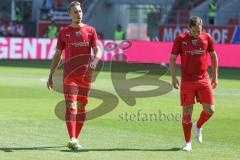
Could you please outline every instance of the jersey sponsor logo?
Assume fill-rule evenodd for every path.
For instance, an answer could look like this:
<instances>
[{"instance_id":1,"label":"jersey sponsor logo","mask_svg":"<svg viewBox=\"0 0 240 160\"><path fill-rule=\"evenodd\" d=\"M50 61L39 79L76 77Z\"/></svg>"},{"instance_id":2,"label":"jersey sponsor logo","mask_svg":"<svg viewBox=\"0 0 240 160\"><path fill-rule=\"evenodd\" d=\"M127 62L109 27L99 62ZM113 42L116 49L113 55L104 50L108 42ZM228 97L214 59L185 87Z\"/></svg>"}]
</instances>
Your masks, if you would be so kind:
<instances>
[{"instance_id":1,"label":"jersey sponsor logo","mask_svg":"<svg viewBox=\"0 0 240 160\"><path fill-rule=\"evenodd\" d=\"M89 47L89 42L84 42L86 41L82 42L76 42L68 44L71 46L77 47L75 48L80 47Z\"/></svg>"},{"instance_id":2,"label":"jersey sponsor logo","mask_svg":"<svg viewBox=\"0 0 240 160\"><path fill-rule=\"evenodd\" d=\"M200 48L199 50L185 51L185 54L194 55L204 54L206 52Z\"/></svg>"}]
</instances>

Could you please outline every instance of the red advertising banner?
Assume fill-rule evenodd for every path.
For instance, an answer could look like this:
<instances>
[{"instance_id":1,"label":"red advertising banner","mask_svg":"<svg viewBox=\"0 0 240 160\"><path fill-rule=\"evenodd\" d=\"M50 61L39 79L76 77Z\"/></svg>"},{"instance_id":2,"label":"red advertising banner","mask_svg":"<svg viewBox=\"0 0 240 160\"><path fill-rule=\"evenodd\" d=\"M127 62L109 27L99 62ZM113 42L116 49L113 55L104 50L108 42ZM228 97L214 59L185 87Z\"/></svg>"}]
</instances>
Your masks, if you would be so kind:
<instances>
[{"instance_id":1,"label":"red advertising banner","mask_svg":"<svg viewBox=\"0 0 240 160\"><path fill-rule=\"evenodd\" d=\"M114 56L120 54L124 54L127 62L150 63L155 63L168 64L172 46L174 44L171 42L155 42L133 41L121 41L103 40L99 40L98 43L103 54L102 59L104 61L122 61L121 56ZM37 60L50 60L54 56L57 41L56 39L36 38L0 38L0 60L2 59ZM240 45L232 44L216 44L215 48L219 58L219 66L224 67L240 67L240 55L239 53L240 49ZM179 57L177 63L180 63ZM118 57L114 60L113 57Z\"/></svg>"}]
</instances>

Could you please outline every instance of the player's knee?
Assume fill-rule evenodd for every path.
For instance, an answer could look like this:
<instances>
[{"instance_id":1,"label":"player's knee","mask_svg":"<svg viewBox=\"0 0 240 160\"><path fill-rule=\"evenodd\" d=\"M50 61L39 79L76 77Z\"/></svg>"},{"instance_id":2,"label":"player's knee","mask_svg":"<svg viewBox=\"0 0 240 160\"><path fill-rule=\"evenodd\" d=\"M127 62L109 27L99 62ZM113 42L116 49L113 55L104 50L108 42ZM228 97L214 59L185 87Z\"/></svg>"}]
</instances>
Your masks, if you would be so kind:
<instances>
[{"instance_id":1,"label":"player's knee","mask_svg":"<svg viewBox=\"0 0 240 160\"><path fill-rule=\"evenodd\" d=\"M182 120L182 124L188 124L192 123L192 119L190 114L189 116L183 116Z\"/></svg>"},{"instance_id":2,"label":"player's knee","mask_svg":"<svg viewBox=\"0 0 240 160\"><path fill-rule=\"evenodd\" d=\"M77 104L77 108L81 110L84 110L86 105L85 103L78 102Z\"/></svg>"},{"instance_id":3,"label":"player's knee","mask_svg":"<svg viewBox=\"0 0 240 160\"><path fill-rule=\"evenodd\" d=\"M210 115L214 114L215 110L214 105L209 105L205 107L205 112Z\"/></svg>"},{"instance_id":4,"label":"player's knee","mask_svg":"<svg viewBox=\"0 0 240 160\"><path fill-rule=\"evenodd\" d=\"M192 114L193 108L192 106L185 106L187 107L183 107L183 114Z\"/></svg>"},{"instance_id":5,"label":"player's knee","mask_svg":"<svg viewBox=\"0 0 240 160\"><path fill-rule=\"evenodd\" d=\"M182 123L184 124L188 124L192 123L192 114L188 112L183 113L185 112L183 112L182 119Z\"/></svg>"},{"instance_id":6,"label":"player's knee","mask_svg":"<svg viewBox=\"0 0 240 160\"><path fill-rule=\"evenodd\" d=\"M67 106L68 107L72 109L77 109L76 103L73 101L68 101L66 102Z\"/></svg>"},{"instance_id":7,"label":"player's knee","mask_svg":"<svg viewBox=\"0 0 240 160\"><path fill-rule=\"evenodd\" d=\"M215 110L214 108L210 108L208 112L209 116L210 115L214 114Z\"/></svg>"},{"instance_id":8,"label":"player's knee","mask_svg":"<svg viewBox=\"0 0 240 160\"><path fill-rule=\"evenodd\" d=\"M187 106L183 107L182 124L188 124L192 123L192 116L193 106Z\"/></svg>"}]
</instances>

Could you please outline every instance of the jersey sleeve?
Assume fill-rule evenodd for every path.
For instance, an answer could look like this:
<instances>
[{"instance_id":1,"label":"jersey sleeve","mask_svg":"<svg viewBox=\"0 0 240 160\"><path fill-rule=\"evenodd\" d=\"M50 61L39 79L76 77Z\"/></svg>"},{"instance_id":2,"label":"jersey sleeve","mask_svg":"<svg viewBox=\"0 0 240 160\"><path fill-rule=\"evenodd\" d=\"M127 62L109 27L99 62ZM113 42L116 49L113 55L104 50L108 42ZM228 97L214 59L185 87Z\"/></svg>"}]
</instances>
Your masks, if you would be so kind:
<instances>
[{"instance_id":1,"label":"jersey sleeve","mask_svg":"<svg viewBox=\"0 0 240 160\"><path fill-rule=\"evenodd\" d=\"M179 55L181 51L181 38L178 36L175 40L173 44L173 45L172 49L171 54L175 55Z\"/></svg>"},{"instance_id":2,"label":"jersey sleeve","mask_svg":"<svg viewBox=\"0 0 240 160\"><path fill-rule=\"evenodd\" d=\"M90 46L92 47L96 47L97 45L97 41L98 39L96 31L93 27L92 30L92 36L90 42Z\"/></svg>"},{"instance_id":3,"label":"jersey sleeve","mask_svg":"<svg viewBox=\"0 0 240 160\"><path fill-rule=\"evenodd\" d=\"M56 49L60 50L64 50L65 46L65 42L64 42L62 37L64 36L62 36L63 34L60 30L57 40L57 44Z\"/></svg>"},{"instance_id":4,"label":"jersey sleeve","mask_svg":"<svg viewBox=\"0 0 240 160\"><path fill-rule=\"evenodd\" d=\"M213 39L209 34L208 39L208 47L207 51L209 52L213 52L215 49L214 50L215 46L214 48L214 43Z\"/></svg>"}]
</instances>

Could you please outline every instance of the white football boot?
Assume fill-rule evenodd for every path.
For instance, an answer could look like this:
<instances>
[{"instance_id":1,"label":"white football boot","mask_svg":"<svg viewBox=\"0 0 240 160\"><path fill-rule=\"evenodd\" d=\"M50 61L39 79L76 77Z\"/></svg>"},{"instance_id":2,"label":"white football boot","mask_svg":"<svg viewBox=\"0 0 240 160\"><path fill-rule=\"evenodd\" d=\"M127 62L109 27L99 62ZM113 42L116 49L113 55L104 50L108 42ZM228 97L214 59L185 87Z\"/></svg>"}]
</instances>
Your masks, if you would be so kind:
<instances>
[{"instance_id":1,"label":"white football boot","mask_svg":"<svg viewBox=\"0 0 240 160\"><path fill-rule=\"evenodd\" d=\"M77 151L81 149L82 147L79 143L77 139L75 138L71 138L71 139L67 144L67 146L69 149Z\"/></svg>"},{"instance_id":2,"label":"white football boot","mask_svg":"<svg viewBox=\"0 0 240 160\"><path fill-rule=\"evenodd\" d=\"M184 151L191 151L192 149L191 142L187 142L189 143L185 143L184 147L181 149Z\"/></svg>"},{"instance_id":3,"label":"white football boot","mask_svg":"<svg viewBox=\"0 0 240 160\"><path fill-rule=\"evenodd\" d=\"M195 138L197 142L201 143L202 141L202 128L198 128L196 123L194 123L193 127L195 134Z\"/></svg>"}]
</instances>

